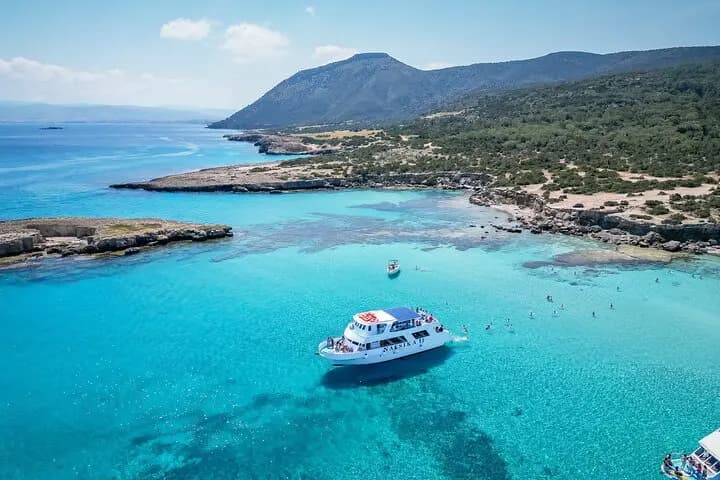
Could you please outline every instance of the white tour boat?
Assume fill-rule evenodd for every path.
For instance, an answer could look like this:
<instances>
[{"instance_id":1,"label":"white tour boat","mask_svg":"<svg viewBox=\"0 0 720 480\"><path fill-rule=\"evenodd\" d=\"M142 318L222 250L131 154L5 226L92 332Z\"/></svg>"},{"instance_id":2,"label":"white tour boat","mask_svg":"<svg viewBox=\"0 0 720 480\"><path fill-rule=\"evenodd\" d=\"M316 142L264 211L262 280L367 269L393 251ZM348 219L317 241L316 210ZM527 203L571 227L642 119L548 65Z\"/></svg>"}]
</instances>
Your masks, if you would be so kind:
<instances>
[{"instance_id":1,"label":"white tour boat","mask_svg":"<svg viewBox=\"0 0 720 480\"><path fill-rule=\"evenodd\" d=\"M450 332L435 318L426 312L405 307L396 307L391 309L367 311L355 314L352 321L347 326L341 337L330 337L318 345L318 354L336 365L363 365L383 362L404 357L443 346L451 337Z\"/></svg>"},{"instance_id":2,"label":"white tour boat","mask_svg":"<svg viewBox=\"0 0 720 480\"><path fill-rule=\"evenodd\" d=\"M394 259L388 261L387 270L388 277L389 276L394 276L400 273L400 265L398 260Z\"/></svg>"},{"instance_id":3,"label":"white tour boat","mask_svg":"<svg viewBox=\"0 0 720 480\"><path fill-rule=\"evenodd\" d=\"M661 465L661 472L665 477L673 479L702 480L720 480L720 429L718 429L708 435L699 441L699 447L692 453L688 455L684 454L668 454Z\"/></svg>"}]
</instances>

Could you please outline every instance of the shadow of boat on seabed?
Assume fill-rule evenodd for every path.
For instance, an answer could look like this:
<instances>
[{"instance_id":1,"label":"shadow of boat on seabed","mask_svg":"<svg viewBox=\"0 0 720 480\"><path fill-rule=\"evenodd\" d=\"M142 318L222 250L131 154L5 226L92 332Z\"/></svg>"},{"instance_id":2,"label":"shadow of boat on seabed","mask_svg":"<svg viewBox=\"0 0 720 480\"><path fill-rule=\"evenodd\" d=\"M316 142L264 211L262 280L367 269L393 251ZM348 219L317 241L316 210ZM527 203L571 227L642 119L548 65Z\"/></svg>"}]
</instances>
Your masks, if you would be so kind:
<instances>
[{"instance_id":1,"label":"shadow of boat on seabed","mask_svg":"<svg viewBox=\"0 0 720 480\"><path fill-rule=\"evenodd\" d=\"M323 375L320 384L331 389L343 389L378 386L409 378L427 373L429 370L442 364L453 355L453 349L444 346L430 351L424 352L399 359L377 364L354 366L334 367Z\"/></svg>"}]
</instances>

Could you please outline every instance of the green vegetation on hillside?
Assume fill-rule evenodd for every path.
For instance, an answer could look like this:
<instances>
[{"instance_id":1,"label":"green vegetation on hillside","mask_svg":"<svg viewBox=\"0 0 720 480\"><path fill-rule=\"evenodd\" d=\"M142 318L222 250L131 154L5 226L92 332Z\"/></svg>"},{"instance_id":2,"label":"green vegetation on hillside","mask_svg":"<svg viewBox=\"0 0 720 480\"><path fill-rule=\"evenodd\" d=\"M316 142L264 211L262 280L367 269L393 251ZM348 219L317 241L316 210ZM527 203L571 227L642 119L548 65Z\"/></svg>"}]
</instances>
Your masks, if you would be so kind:
<instances>
[{"instance_id":1,"label":"green vegetation on hillside","mask_svg":"<svg viewBox=\"0 0 720 480\"><path fill-rule=\"evenodd\" d=\"M420 118L409 124L385 129L385 134L353 139L353 149L343 154L304 160L309 163L332 162L338 167L352 165L354 174L463 171L492 174L497 186L519 186L542 183L545 191L567 194L620 193L629 195L654 189L671 192L678 187L697 187L704 184L716 184L720 168L720 63L704 63L647 72L611 75L549 87L526 88L494 93L478 92L441 109L455 114ZM645 207L649 214L666 214L668 207L712 220L720 194L717 188L710 198L671 198L671 203Z\"/></svg>"},{"instance_id":2,"label":"green vegetation on hillside","mask_svg":"<svg viewBox=\"0 0 720 480\"><path fill-rule=\"evenodd\" d=\"M699 175L720 171L720 64L705 64L656 71L608 76L546 88L524 89L500 93L473 95L454 105L454 109L463 111L463 115L419 121L395 132L416 134L415 144L432 143L459 166L470 165L481 167L497 175L506 175L521 185L528 177L537 178L542 169L558 174L550 188L570 188L587 193L598 191L642 191L653 187L652 182L634 186L620 180L617 171L643 173L659 177ZM658 183L658 188L669 188L669 184Z\"/></svg>"}]
</instances>

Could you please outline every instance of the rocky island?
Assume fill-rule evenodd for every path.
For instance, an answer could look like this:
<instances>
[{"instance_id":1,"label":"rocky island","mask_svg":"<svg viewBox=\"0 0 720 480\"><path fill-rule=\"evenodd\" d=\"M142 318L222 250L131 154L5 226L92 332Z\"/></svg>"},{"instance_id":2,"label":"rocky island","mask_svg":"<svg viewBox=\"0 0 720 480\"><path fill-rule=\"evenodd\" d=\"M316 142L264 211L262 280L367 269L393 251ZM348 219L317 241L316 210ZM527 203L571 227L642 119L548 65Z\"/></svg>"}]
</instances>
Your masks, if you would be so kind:
<instances>
[{"instance_id":1,"label":"rocky island","mask_svg":"<svg viewBox=\"0 0 720 480\"><path fill-rule=\"evenodd\" d=\"M62 256L95 254L113 252L120 252L126 255L137 253L143 248L158 246L180 241L202 241L232 236L231 227L224 225L213 225L181 222L158 219L75 218L35 218L0 222L0 264L11 264L23 262L29 259L55 255Z\"/></svg>"}]
</instances>

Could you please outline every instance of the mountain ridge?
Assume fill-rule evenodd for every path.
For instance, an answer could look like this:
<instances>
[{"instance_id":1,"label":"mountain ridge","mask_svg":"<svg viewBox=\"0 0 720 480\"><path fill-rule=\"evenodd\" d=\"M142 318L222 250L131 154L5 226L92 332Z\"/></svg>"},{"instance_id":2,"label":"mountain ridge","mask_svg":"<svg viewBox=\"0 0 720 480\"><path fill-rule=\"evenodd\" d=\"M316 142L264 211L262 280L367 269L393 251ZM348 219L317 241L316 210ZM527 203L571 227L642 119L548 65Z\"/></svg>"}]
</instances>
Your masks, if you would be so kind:
<instances>
[{"instance_id":1,"label":"mountain ridge","mask_svg":"<svg viewBox=\"0 0 720 480\"><path fill-rule=\"evenodd\" d=\"M383 52L360 53L344 60L301 71L282 81L254 102L224 120L210 124L210 128L248 129L253 128L280 128L289 126L351 122L379 122L396 121L414 117L477 90L502 90L537 84L547 84L587 78L603 74L650 70L671 66L720 59L720 46L701 46L618 52L607 54L572 51L554 52L537 58L491 63L482 63L431 70L421 70L406 64Z\"/></svg>"}]
</instances>

